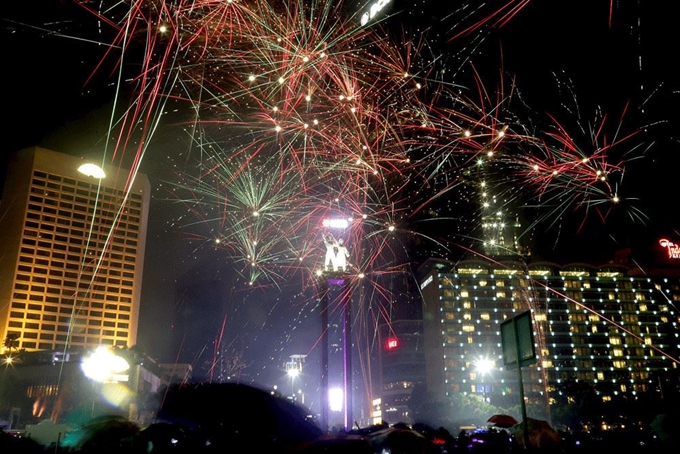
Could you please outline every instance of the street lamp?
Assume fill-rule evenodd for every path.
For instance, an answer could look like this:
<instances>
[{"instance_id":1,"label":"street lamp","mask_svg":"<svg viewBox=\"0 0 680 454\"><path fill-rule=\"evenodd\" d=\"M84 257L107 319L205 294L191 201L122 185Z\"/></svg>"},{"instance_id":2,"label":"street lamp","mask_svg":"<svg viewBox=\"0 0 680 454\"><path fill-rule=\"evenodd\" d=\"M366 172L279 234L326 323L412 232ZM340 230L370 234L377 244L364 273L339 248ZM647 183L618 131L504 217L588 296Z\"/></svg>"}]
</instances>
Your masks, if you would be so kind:
<instances>
[{"instance_id":1,"label":"street lamp","mask_svg":"<svg viewBox=\"0 0 680 454\"><path fill-rule=\"evenodd\" d=\"M484 377L490 373L494 367L494 362L486 358L482 358L475 361L475 369L477 373L481 375L482 379L481 381L482 385L482 391L484 400L488 402L486 394L487 385L484 382Z\"/></svg>"},{"instance_id":2,"label":"street lamp","mask_svg":"<svg viewBox=\"0 0 680 454\"><path fill-rule=\"evenodd\" d=\"M300 370L297 368L292 368L288 369L287 373L291 380L291 395L295 400L295 395L296 395L295 391L294 382L296 377L300 375Z\"/></svg>"},{"instance_id":3,"label":"street lamp","mask_svg":"<svg viewBox=\"0 0 680 454\"><path fill-rule=\"evenodd\" d=\"M488 359L484 358L485 359L480 359L475 362L475 368L477 372L483 375L485 375L490 372L493 368L494 366L494 362Z\"/></svg>"}]
</instances>

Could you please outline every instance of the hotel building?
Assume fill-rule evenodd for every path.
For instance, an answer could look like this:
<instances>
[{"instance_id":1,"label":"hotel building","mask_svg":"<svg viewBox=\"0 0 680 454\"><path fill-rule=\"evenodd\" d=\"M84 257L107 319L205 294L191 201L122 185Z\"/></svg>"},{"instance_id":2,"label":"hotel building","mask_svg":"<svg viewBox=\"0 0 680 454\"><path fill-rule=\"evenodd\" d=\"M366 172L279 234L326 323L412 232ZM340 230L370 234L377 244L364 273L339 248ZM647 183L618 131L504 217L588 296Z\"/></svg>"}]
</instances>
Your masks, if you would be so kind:
<instances>
[{"instance_id":1,"label":"hotel building","mask_svg":"<svg viewBox=\"0 0 680 454\"><path fill-rule=\"evenodd\" d=\"M638 393L658 392L659 377L677 369L680 350L679 326L680 318L676 305L680 298L680 279L675 272L675 277L647 276L620 265L595 266L584 264L559 265L552 263L525 263L520 260L485 261L468 259L455 263L439 260L431 260L422 265L420 282L423 299L423 323L426 357L426 382L428 390L442 397L456 393L475 393L496 404L518 403L519 381L517 368L504 366L501 323L526 311L531 311L536 359L535 364L522 368L523 391L526 402L543 406L555 402L572 383L591 385L603 402L618 398L634 398ZM491 369L483 369L481 365L490 365Z\"/></svg>"},{"instance_id":2,"label":"hotel building","mask_svg":"<svg viewBox=\"0 0 680 454\"><path fill-rule=\"evenodd\" d=\"M78 350L101 345L128 347L136 345L150 188L147 177L141 174L133 175L118 168L104 168L106 177L86 176L77 169L88 160L35 147L16 152L11 157L0 205L0 333L4 352L15 350Z\"/></svg>"}]
</instances>

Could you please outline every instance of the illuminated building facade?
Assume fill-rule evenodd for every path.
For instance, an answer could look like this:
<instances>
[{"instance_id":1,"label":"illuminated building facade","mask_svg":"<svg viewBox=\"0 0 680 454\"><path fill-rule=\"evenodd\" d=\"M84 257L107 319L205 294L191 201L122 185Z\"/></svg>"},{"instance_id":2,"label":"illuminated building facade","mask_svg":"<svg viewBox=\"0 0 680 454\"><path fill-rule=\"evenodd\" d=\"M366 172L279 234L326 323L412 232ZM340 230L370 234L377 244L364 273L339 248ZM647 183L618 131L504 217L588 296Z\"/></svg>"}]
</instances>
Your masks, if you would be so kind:
<instances>
[{"instance_id":1,"label":"illuminated building facade","mask_svg":"<svg viewBox=\"0 0 680 454\"><path fill-rule=\"evenodd\" d=\"M527 310L531 310L537 356L536 364L522 369L524 392L526 402L541 405L555 402L574 384L588 384L604 402L619 398L632 398L641 393L658 392L659 377L678 368L677 360L680 349L679 329L680 315L675 305L680 299L680 277L638 276L626 267L615 265L596 267L584 264L558 265L551 263L535 263L527 265L520 261L488 262L481 260L466 260L456 263L434 260L423 265L420 279L423 298L427 390L442 396L458 393L476 393L497 404L517 403L519 382L517 370L504 367L500 324ZM486 362L492 366L487 371L479 367Z\"/></svg>"},{"instance_id":2,"label":"illuminated building facade","mask_svg":"<svg viewBox=\"0 0 680 454\"><path fill-rule=\"evenodd\" d=\"M389 324L382 325L380 331L381 352L380 357L381 385L379 409L374 409L374 416L381 416L377 422L384 421L393 424L400 422L411 423L418 422L411 419L409 408L409 400L413 390L416 385L425 383L425 349L422 320L396 320Z\"/></svg>"},{"instance_id":3,"label":"illuminated building facade","mask_svg":"<svg viewBox=\"0 0 680 454\"><path fill-rule=\"evenodd\" d=\"M147 176L137 174L132 182L128 172L117 169L104 169L107 175L103 178L88 177L77 170L87 160L36 147L18 151L11 158L0 205L0 252L0 334L5 352L14 350L75 350L101 345L128 347L136 345L150 188Z\"/></svg>"},{"instance_id":4,"label":"illuminated building facade","mask_svg":"<svg viewBox=\"0 0 680 454\"><path fill-rule=\"evenodd\" d=\"M481 220L482 228L483 250L486 256L492 257L516 255L524 249L520 246L517 234L521 226L517 217L513 218L507 216L507 214L500 210L491 212L484 206Z\"/></svg>"}]
</instances>

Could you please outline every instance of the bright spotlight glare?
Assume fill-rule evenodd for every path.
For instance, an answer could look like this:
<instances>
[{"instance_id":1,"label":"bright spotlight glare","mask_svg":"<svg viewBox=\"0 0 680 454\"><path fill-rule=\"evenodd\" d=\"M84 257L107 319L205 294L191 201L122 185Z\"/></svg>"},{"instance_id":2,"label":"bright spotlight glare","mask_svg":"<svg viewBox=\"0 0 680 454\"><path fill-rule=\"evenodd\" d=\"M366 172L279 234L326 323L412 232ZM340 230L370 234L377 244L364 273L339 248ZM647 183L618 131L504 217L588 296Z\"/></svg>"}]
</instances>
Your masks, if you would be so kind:
<instances>
[{"instance_id":1,"label":"bright spotlight glare","mask_svg":"<svg viewBox=\"0 0 680 454\"><path fill-rule=\"evenodd\" d=\"M333 388L329 390L328 398L329 396L329 406L331 411L342 411L343 407L343 390L340 388Z\"/></svg>"},{"instance_id":2,"label":"bright spotlight glare","mask_svg":"<svg viewBox=\"0 0 680 454\"><path fill-rule=\"evenodd\" d=\"M475 367L478 372L482 374L485 374L491 371L493 367L493 361L492 361L488 359L480 359L475 362Z\"/></svg>"},{"instance_id":3,"label":"bright spotlight glare","mask_svg":"<svg viewBox=\"0 0 680 454\"><path fill-rule=\"evenodd\" d=\"M104 170L99 166L95 164L90 163L86 163L81 165L78 169L79 172L83 174L94 178L101 179L106 177Z\"/></svg>"},{"instance_id":4,"label":"bright spotlight glare","mask_svg":"<svg viewBox=\"0 0 680 454\"><path fill-rule=\"evenodd\" d=\"M110 380L113 375L126 371L130 368L129 363L123 358L115 354L106 347L102 346L96 349L89 357L85 358L81 364L81 368L83 372L87 377L100 382Z\"/></svg>"}]
</instances>

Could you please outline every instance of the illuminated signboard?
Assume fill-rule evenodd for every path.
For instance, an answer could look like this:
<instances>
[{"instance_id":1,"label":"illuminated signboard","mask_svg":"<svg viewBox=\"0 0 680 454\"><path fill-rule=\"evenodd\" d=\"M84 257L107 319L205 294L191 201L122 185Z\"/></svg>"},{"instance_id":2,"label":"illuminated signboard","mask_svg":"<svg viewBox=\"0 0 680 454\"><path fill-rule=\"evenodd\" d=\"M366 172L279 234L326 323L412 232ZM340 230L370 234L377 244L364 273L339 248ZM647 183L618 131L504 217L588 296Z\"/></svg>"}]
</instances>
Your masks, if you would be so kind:
<instances>
[{"instance_id":1,"label":"illuminated signboard","mask_svg":"<svg viewBox=\"0 0 680 454\"><path fill-rule=\"evenodd\" d=\"M387 338L385 345L387 350L392 350L396 349L399 345L398 339L396 337L392 337L388 339Z\"/></svg>"},{"instance_id":2,"label":"illuminated signboard","mask_svg":"<svg viewBox=\"0 0 680 454\"><path fill-rule=\"evenodd\" d=\"M361 16L361 25L363 26L367 24L370 20L374 19L377 14L388 4L392 1L390 0L375 0L370 6L368 11Z\"/></svg>"},{"instance_id":3,"label":"illuminated signboard","mask_svg":"<svg viewBox=\"0 0 680 454\"><path fill-rule=\"evenodd\" d=\"M327 282L330 285L341 286L345 284L345 280L343 279L328 279Z\"/></svg>"},{"instance_id":4,"label":"illuminated signboard","mask_svg":"<svg viewBox=\"0 0 680 454\"><path fill-rule=\"evenodd\" d=\"M660 246L666 250L668 255L668 258L673 259L680 259L680 247L674 243L666 239L660 239L659 242Z\"/></svg>"},{"instance_id":5,"label":"illuminated signboard","mask_svg":"<svg viewBox=\"0 0 680 454\"><path fill-rule=\"evenodd\" d=\"M433 275L431 275L423 282L422 282L420 286L421 290L423 289L429 284L433 281Z\"/></svg>"},{"instance_id":6,"label":"illuminated signboard","mask_svg":"<svg viewBox=\"0 0 680 454\"><path fill-rule=\"evenodd\" d=\"M346 219L323 219L322 222L323 227L328 228L335 228L344 229L348 227L350 222Z\"/></svg>"}]
</instances>

